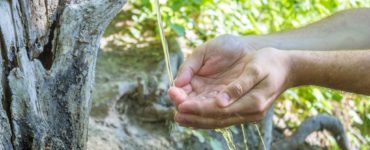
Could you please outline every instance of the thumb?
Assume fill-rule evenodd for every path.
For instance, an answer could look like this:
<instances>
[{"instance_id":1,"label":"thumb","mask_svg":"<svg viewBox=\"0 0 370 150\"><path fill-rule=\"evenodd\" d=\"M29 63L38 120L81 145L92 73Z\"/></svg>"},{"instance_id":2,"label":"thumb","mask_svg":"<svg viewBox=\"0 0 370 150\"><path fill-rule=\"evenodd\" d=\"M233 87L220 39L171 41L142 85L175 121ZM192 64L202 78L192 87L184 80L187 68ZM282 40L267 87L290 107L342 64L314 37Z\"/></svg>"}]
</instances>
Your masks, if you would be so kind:
<instances>
[{"instance_id":1,"label":"thumb","mask_svg":"<svg viewBox=\"0 0 370 150\"><path fill-rule=\"evenodd\" d=\"M203 44L195 49L193 54L180 66L177 76L174 82L175 86L178 87L182 87L190 83L190 82L192 78L200 69L202 67L205 54L205 47L207 47Z\"/></svg>"},{"instance_id":2,"label":"thumb","mask_svg":"<svg viewBox=\"0 0 370 150\"><path fill-rule=\"evenodd\" d=\"M263 79L263 76L259 73L254 70L248 69L247 69L245 73L236 80L229 84L224 90L217 98L217 102L219 106L223 107L227 107L228 106L237 100L241 97L248 93L251 89Z\"/></svg>"}]
</instances>

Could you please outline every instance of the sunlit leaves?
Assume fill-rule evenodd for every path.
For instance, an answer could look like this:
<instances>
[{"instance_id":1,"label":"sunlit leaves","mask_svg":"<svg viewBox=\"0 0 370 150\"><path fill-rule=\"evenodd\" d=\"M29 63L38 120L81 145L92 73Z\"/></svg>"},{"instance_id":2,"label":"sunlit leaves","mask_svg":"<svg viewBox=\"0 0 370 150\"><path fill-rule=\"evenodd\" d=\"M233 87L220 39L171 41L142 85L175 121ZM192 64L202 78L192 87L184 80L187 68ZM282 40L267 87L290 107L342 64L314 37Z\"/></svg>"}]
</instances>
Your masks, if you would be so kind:
<instances>
[{"instance_id":1,"label":"sunlit leaves","mask_svg":"<svg viewBox=\"0 0 370 150\"><path fill-rule=\"evenodd\" d=\"M170 24L171 29L175 31L178 36L184 36L185 34L185 28L182 26L178 24Z\"/></svg>"}]
</instances>

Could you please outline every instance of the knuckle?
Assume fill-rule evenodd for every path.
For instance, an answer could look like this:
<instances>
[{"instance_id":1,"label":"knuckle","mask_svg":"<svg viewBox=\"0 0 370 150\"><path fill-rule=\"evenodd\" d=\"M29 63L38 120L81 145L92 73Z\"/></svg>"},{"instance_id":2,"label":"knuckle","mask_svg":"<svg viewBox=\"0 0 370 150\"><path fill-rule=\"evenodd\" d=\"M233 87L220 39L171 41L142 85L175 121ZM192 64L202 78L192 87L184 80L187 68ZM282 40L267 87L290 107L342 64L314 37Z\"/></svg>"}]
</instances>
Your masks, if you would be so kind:
<instances>
[{"instance_id":1,"label":"knuckle","mask_svg":"<svg viewBox=\"0 0 370 150\"><path fill-rule=\"evenodd\" d=\"M243 95L244 95L252 89L254 85L255 86L257 82L258 84L258 77L252 76L252 77L250 76L248 77L246 77L241 80L240 81L241 86L242 84L243 90Z\"/></svg>"},{"instance_id":2,"label":"knuckle","mask_svg":"<svg viewBox=\"0 0 370 150\"><path fill-rule=\"evenodd\" d=\"M249 66L246 71L249 72L250 75L256 78L261 76L262 72L262 70L257 64L253 64Z\"/></svg>"},{"instance_id":3,"label":"knuckle","mask_svg":"<svg viewBox=\"0 0 370 150\"><path fill-rule=\"evenodd\" d=\"M259 95L254 92L255 93L251 92L248 96L249 99L254 101L258 103L256 104L260 104L257 102L260 102L261 98Z\"/></svg>"},{"instance_id":4,"label":"knuckle","mask_svg":"<svg viewBox=\"0 0 370 150\"><path fill-rule=\"evenodd\" d=\"M248 87L252 85L253 84L253 80L249 80L248 78L244 78L240 80L240 84L244 86L242 87Z\"/></svg>"},{"instance_id":5,"label":"knuckle","mask_svg":"<svg viewBox=\"0 0 370 150\"><path fill-rule=\"evenodd\" d=\"M253 93L252 92L249 96L249 99L254 101L255 103L254 109L256 113L261 114L263 114L265 111L266 107L263 101L263 99L260 95Z\"/></svg>"},{"instance_id":6,"label":"knuckle","mask_svg":"<svg viewBox=\"0 0 370 150\"><path fill-rule=\"evenodd\" d=\"M259 103L255 106L255 109L256 113L260 114L258 115L263 115L263 114L265 111L265 106L263 104Z\"/></svg>"},{"instance_id":7,"label":"knuckle","mask_svg":"<svg viewBox=\"0 0 370 150\"><path fill-rule=\"evenodd\" d=\"M263 120L265 116L265 113L262 113L258 115L257 116L256 120L259 121Z\"/></svg>"},{"instance_id":8,"label":"knuckle","mask_svg":"<svg viewBox=\"0 0 370 150\"><path fill-rule=\"evenodd\" d=\"M229 95L232 97L237 98L243 95L244 92L243 87L241 84L242 83L237 82L237 83L232 84L228 90Z\"/></svg>"},{"instance_id":9,"label":"knuckle","mask_svg":"<svg viewBox=\"0 0 370 150\"><path fill-rule=\"evenodd\" d=\"M237 96L239 96L243 95L244 91L244 89L242 85L242 83L238 83L234 84L234 91Z\"/></svg>"}]
</instances>

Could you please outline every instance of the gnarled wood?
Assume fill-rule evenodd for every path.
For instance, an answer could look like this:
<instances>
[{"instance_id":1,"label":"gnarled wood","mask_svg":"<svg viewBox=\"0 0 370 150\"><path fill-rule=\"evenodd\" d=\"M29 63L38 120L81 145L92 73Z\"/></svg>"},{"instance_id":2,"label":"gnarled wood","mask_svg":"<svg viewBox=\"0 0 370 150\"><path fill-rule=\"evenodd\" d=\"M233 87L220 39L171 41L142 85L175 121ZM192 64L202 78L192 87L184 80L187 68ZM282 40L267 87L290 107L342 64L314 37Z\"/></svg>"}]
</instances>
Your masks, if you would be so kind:
<instances>
[{"instance_id":1,"label":"gnarled wood","mask_svg":"<svg viewBox=\"0 0 370 150\"><path fill-rule=\"evenodd\" d=\"M340 148L344 150L348 150L351 149L349 142L342 124L337 118L326 115L316 115L316 116L308 118L303 122L295 133L290 137L286 139L273 144L272 148L277 150L284 149L302 149L301 147L304 143L307 136L316 131L328 130L334 137L338 144Z\"/></svg>"},{"instance_id":2,"label":"gnarled wood","mask_svg":"<svg viewBox=\"0 0 370 150\"><path fill-rule=\"evenodd\" d=\"M122 0L35 0L28 1L24 0L14 1L0 0L0 12L1 16L0 25L0 41L2 57L0 61L1 73L1 93L2 101L0 109L0 149L85 149L87 137L87 127L90 108L92 87L94 80L94 73L99 41L106 27L110 21L121 8L126 1Z\"/></svg>"}]
</instances>

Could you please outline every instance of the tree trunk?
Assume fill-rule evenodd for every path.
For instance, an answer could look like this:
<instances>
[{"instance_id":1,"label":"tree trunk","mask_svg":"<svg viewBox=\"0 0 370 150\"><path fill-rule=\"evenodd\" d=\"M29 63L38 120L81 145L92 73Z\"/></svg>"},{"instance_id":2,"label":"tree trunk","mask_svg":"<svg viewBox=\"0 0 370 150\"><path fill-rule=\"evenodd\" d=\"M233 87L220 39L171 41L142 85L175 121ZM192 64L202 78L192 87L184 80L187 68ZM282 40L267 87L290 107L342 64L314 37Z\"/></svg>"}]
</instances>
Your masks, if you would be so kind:
<instances>
[{"instance_id":1,"label":"tree trunk","mask_svg":"<svg viewBox=\"0 0 370 150\"><path fill-rule=\"evenodd\" d=\"M106 27L111 20L122 7L127 0L29 0L0 0L0 47L1 51L0 64L0 77L1 81L0 92L1 99L0 108L0 149L85 149L89 113L91 105L91 95L94 78L95 63L100 39Z\"/></svg>"}]
</instances>

